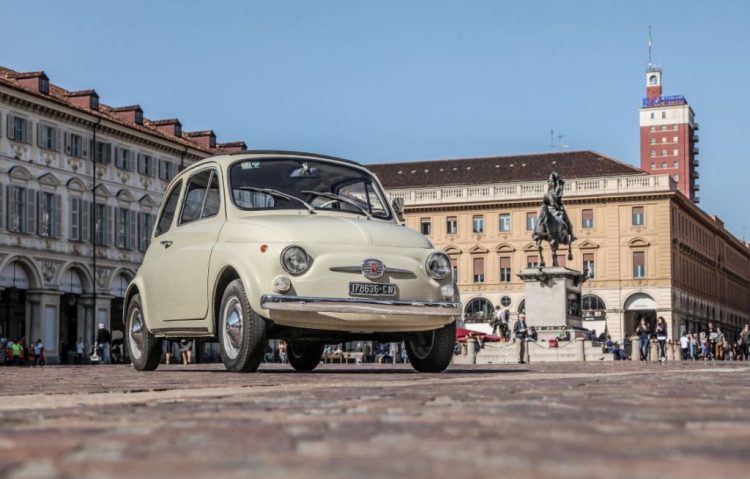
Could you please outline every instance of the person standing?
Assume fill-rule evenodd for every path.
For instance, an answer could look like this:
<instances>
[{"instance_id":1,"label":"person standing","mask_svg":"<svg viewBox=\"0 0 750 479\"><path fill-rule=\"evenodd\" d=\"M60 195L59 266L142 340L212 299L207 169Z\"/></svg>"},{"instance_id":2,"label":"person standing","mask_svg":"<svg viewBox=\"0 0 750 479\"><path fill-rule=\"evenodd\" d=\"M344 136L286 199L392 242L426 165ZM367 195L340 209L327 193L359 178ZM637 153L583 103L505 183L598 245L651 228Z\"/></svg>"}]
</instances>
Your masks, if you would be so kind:
<instances>
[{"instance_id":1,"label":"person standing","mask_svg":"<svg viewBox=\"0 0 750 479\"><path fill-rule=\"evenodd\" d=\"M649 346L650 334L650 330L649 325L646 319L642 317L639 325L636 331L639 341L640 361L648 361Z\"/></svg>"},{"instance_id":2,"label":"person standing","mask_svg":"<svg viewBox=\"0 0 750 479\"><path fill-rule=\"evenodd\" d=\"M698 338L694 330L691 330L689 336L689 341L690 359L694 361L696 359L698 346Z\"/></svg>"},{"instance_id":3,"label":"person standing","mask_svg":"<svg viewBox=\"0 0 750 479\"><path fill-rule=\"evenodd\" d=\"M81 337L79 337L77 343L76 341L75 350L75 360L76 364L80 365L83 364L84 346L84 344Z\"/></svg>"},{"instance_id":4,"label":"person standing","mask_svg":"<svg viewBox=\"0 0 750 479\"><path fill-rule=\"evenodd\" d=\"M687 360L689 356L688 357L689 351L689 346L690 342L688 333L686 331L680 338L680 344L681 356L682 360Z\"/></svg>"},{"instance_id":5,"label":"person standing","mask_svg":"<svg viewBox=\"0 0 750 479\"><path fill-rule=\"evenodd\" d=\"M172 342L168 339L162 339L161 347L162 349L162 353L164 356L164 360L165 364L169 365L171 361L172 353Z\"/></svg>"},{"instance_id":6,"label":"person standing","mask_svg":"<svg viewBox=\"0 0 750 479\"><path fill-rule=\"evenodd\" d=\"M725 343L724 338L725 340L725 335L721 330L719 325L717 324L715 332L716 334L716 344L715 349L714 356L716 360L723 360L724 358L725 346L724 348Z\"/></svg>"},{"instance_id":7,"label":"person standing","mask_svg":"<svg viewBox=\"0 0 750 479\"><path fill-rule=\"evenodd\" d=\"M11 357L11 364L14 366L20 366L21 356L21 351L22 347L19 340L14 341L12 340L10 341Z\"/></svg>"},{"instance_id":8,"label":"person standing","mask_svg":"<svg viewBox=\"0 0 750 479\"><path fill-rule=\"evenodd\" d=\"M740 334L740 345L741 353L744 359L750 358L750 324L746 324Z\"/></svg>"},{"instance_id":9,"label":"person standing","mask_svg":"<svg viewBox=\"0 0 750 479\"><path fill-rule=\"evenodd\" d=\"M44 357L44 348L41 339L39 339L33 344L34 356L34 366L43 365L45 364Z\"/></svg>"},{"instance_id":10,"label":"person standing","mask_svg":"<svg viewBox=\"0 0 750 479\"><path fill-rule=\"evenodd\" d=\"M491 335L495 336L499 328L502 334L502 328L501 324L502 320L502 311L499 305L495 305L495 314L493 319L491 323L492 329Z\"/></svg>"},{"instance_id":11,"label":"person standing","mask_svg":"<svg viewBox=\"0 0 750 479\"><path fill-rule=\"evenodd\" d=\"M183 362L184 365L187 365L191 363L192 347L192 340L182 339L180 341L180 349Z\"/></svg>"},{"instance_id":12,"label":"person standing","mask_svg":"<svg viewBox=\"0 0 750 479\"><path fill-rule=\"evenodd\" d=\"M514 341L516 345L516 351L519 364L523 364L528 361L526 339L528 334L528 330L525 318L525 314L521 313L513 326Z\"/></svg>"},{"instance_id":13,"label":"person standing","mask_svg":"<svg viewBox=\"0 0 750 479\"><path fill-rule=\"evenodd\" d=\"M666 343L668 336L667 327L664 317L658 316L655 331L656 336L657 340L658 350L658 358L662 363L667 361L666 354Z\"/></svg>"},{"instance_id":14,"label":"person standing","mask_svg":"<svg viewBox=\"0 0 750 479\"><path fill-rule=\"evenodd\" d=\"M282 364L286 364L287 362L287 345L285 340L281 340L278 345L279 359Z\"/></svg>"},{"instance_id":15,"label":"person standing","mask_svg":"<svg viewBox=\"0 0 750 479\"><path fill-rule=\"evenodd\" d=\"M111 360L110 358L111 348L111 335L108 329L106 329L104 323L99 323L97 332L96 336L96 340L97 346L100 352L100 357L101 359L100 364L109 364Z\"/></svg>"}]
</instances>

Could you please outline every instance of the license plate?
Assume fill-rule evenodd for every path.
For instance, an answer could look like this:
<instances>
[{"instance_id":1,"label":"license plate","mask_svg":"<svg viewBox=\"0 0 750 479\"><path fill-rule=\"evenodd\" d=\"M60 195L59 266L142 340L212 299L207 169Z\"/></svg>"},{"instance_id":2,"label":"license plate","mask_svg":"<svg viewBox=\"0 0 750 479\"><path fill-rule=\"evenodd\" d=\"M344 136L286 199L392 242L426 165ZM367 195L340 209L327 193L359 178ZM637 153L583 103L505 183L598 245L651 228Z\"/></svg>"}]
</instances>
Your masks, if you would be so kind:
<instances>
[{"instance_id":1,"label":"license plate","mask_svg":"<svg viewBox=\"0 0 750 479\"><path fill-rule=\"evenodd\" d=\"M369 283L349 282L349 295L371 295L394 296L396 292L395 284L379 283Z\"/></svg>"}]
</instances>

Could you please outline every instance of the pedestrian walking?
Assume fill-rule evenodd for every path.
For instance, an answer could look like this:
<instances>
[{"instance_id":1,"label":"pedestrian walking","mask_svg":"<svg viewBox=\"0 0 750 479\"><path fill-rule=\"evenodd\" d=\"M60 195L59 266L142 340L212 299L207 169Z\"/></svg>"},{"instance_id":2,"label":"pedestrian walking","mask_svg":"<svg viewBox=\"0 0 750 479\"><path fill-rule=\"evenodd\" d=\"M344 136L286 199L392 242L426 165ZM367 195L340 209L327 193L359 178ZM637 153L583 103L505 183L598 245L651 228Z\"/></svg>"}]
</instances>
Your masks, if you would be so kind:
<instances>
[{"instance_id":1,"label":"pedestrian walking","mask_svg":"<svg viewBox=\"0 0 750 479\"><path fill-rule=\"evenodd\" d=\"M667 326L664 317L658 316L655 331L656 336L657 340L658 352L658 357L659 361L663 363L666 362L666 342L668 337Z\"/></svg>"},{"instance_id":2,"label":"pedestrian walking","mask_svg":"<svg viewBox=\"0 0 750 479\"><path fill-rule=\"evenodd\" d=\"M514 340L519 364L523 364L528 361L526 340L528 332L527 325L525 319L525 314L521 313L514 324L513 327Z\"/></svg>"},{"instance_id":3,"label":"pedestrian walking","mask_svg":"<svg viewBox=\"0 0 750 479\"><path fill-rule=\"evenodd\" d=\"M41 366L45 364L44 355L44 349L43 344L41 339L39 339L32 345L34 352L34 366Z\"/></svg>"},{"instance_id":4,"label":"pedestrian walking","mask_svg":"<svg viewBox=\"0 0 750 479\"><path fill-rule=\"evenodd\" d=\"M649 325L646 319L642 317L640 320L640 324L636 330L636 335L638 336L639 340L640 361L647 361L648 359L649 350L650 330Z\"/></svg>"},{"instance_id":5,"label":"pedestrian walking","mask_svg":"<svg viewBox=\"0 0 750 479\"><path fill-rule=\"evenodd\" d=\"M11 365L16 366L20 366L21 358L21 351L22 347L19 340L14 341L12 340L10 341L11 357Z\"/></svg>"},{"instance_id":6,"label":"pedestrian walking","mask_svg":"<svg viewBox=\"0 0 750 479\"><path fill-rule=\"evenodd\" d=\"M724 360L725 344L725 336L721 329L717 324L715 332L715 338L716 344L715 349L714 356L716 360Z\"/></svg>"},{"instance_id":7,"label":"pedestrian walking","mask_svg":"<svg viewBox=\"0 0 750 479\"><path fill-rule=\"evenodd\" d=\"M85 347L81 337L79 337L78 340L75 345L75 363L81 365L79 364L83 364L83 359L84 351Z\"/></svg>"},{"instance_id":8,"label":"pedestrian walking","mask_svg":"<svg viewBox=\"0 0 750 479\"><path fill-rule=\"evenodd\" d=\"M164 363L168 365L170 364L172 355L172 342L168 339L163 339L161 343L161 347L164 358Z\"/></svg>"},{"instance_id":9,"label":"pedestrian walking","mask_svg":"<svg viewBox=\"0 0 750 479\"><path fill-rule=\"evenodd\" d=\"M750 358L750 324L746 324L741 332L739 340L740 342L740 352L745 360L746 359Z\"/></svg>"},{"instance_id":10,"label":"pedestrian walking","mask_svg":"<svg viewBox=\"0 0 750 479\"><path fill-rule=\"evenodd\" d=\"M111 335L109 330L105 328L104 323L99 323L97 332L96 337L96 341L99 352L100 360L100 364L109 364L111 361Z\"/></svg>"},{"instance_id":11,"label":"pedestrian walking","mask_svg":"<svg viewBox=\"0 0 750 479\"><path fill-rule=\"evenodd\" d=\"M698 343L698 337L693 329L691 330L689 336L690 359L694 361L697 357Z\"/></svg>"}]
</instances>

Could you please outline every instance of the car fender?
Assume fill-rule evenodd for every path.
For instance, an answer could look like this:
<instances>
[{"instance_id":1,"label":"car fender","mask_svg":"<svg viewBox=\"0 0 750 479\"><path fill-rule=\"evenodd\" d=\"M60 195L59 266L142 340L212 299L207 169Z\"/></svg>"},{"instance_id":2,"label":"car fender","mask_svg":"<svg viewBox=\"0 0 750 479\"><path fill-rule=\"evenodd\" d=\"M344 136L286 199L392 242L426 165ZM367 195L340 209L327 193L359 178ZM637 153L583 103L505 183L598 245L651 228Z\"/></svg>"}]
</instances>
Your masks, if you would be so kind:
<instances>
[{"instance_id":1,"label":"car fender","mask_svg":"<svg viewBox=\"0 0 750 479\"><path fill-rule=\"evenodd\" d=\"M147 329L151 330L151 325L153 324L150 320L146 290L143 283L143 280L140 276L136 275L136 277L131 281L126 290L125 299L123 310L123 324L126 325L127 316L130 300L135 294L139 294L141 299L141 306L143 310L143 316Z\"/></svg>"}]
</instances>

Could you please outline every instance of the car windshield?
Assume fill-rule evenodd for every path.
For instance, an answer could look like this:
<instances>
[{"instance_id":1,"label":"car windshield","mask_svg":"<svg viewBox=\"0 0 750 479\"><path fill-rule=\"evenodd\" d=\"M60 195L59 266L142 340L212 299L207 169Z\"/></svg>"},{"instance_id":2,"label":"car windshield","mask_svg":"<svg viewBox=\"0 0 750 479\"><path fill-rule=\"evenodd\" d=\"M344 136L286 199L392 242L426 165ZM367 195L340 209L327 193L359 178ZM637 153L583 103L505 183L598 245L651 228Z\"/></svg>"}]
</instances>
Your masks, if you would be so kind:
<instances>
[{"instance_id":1,"label":"car windshield","mask_svg":"<svg viewBox=\"0 0 750 479\"><path fill-rule=\"evenodd\" d=\"M390 219L391 215L382 192L371 176L360 170L342 165L319 161L298 159L251 159L237 162L230 167L230 186L233 200L237 207L247 210L290 209L306 209L306 204L317 210L331 210L383 219Z\"/></svg>"}]
</instances>

